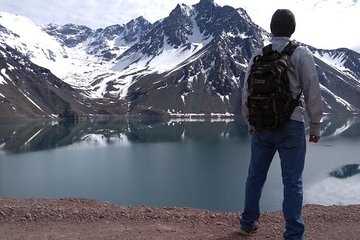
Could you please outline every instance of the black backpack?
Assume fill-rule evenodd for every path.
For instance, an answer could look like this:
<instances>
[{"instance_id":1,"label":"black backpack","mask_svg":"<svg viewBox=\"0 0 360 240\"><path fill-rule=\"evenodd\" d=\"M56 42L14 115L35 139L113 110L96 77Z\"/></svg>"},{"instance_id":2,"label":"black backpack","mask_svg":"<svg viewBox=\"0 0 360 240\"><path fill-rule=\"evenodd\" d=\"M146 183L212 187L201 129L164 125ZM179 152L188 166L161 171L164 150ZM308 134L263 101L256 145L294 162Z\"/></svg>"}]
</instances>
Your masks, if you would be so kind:
<instances>
[{"instance_id":1,"label":"black backpack","mask_svg":"<svg viewBox=\"0 0 360 240\"><path fill-rule=\"evenodd\" d=\"M251 67L248 79L248 86L250 94L248 98L249 119L249 123L257 129L274 129L283 126L290 118L296 106L300 105L300 101L301 91L296 99L293 98L289 88L289 81L287 71L289 64L289 58L297 46L294 42L289 42L282 52L274 51L271 44L263 48L263 55L256 56Z\"/></svg>"}]
</instances>

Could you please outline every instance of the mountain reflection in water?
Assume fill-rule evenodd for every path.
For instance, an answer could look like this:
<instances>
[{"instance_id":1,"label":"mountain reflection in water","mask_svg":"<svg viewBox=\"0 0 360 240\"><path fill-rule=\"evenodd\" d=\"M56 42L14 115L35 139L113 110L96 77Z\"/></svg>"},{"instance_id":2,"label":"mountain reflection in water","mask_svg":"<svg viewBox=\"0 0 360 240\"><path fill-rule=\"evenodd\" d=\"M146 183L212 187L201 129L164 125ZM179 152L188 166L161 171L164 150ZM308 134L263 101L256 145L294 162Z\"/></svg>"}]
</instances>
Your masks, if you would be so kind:
<instances>
[{"instance_id":1,"label":"mountain reflection in water","mask_svg":"<svg viewBox=\"0 0 360 240\"><path fill-rule=\"evenodd\" d=\"M349 164L342 167L341 168L331 172L328 174L333 177L342 179L354 176L355 175L360 173L360 164Z\"/></svg>"},{"instance_id":2,"label":"mountain reflection in water","mask_svg":"<svg viewBox=\"0 0 360 240\"><path fill-rule=\"evenodd\" d=\"M12 124L6 123L0 125L0 152L11 153L46 150L76 144L99 146L106 145L120 145L136 143L159 142L172 142L190 140L200 140L209 138L234 137L247 138L247 131L245 123L241 120L237 121L229 119L204 120L200 119L196 120L192 119L179 119L164 121L153 121L145 119L126 119L128 120L110 121L87 121L75 123L73 122L58 122L52 123L34 122L27 124ZM358 116L353 116L348 118L340 117L325 117L322 126L322 139L330 139L339 137L351 139L360 137L360 121ZM328 143L323 145L330 147L334 145Z\"/></svg>"}]
</instances>

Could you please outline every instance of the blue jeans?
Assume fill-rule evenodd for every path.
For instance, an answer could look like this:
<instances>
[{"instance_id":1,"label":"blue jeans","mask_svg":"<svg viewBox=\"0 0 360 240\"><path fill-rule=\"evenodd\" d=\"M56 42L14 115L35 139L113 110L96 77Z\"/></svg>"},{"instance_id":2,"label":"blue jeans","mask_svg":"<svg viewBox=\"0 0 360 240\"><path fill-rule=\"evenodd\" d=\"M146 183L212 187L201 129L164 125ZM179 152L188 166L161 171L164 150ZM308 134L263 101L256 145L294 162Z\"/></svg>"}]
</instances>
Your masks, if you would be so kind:
<instances>
[{"instance_id":1,"label":"blue jeans","mask_svg":"<svg viewBox=\"0 0 360 240\"><path fill-rule=\"evenodd\" d=\"M283 210L286 226L284 234L284 239L289 240L302 240L304 232L304 222L301 214L303 197L302 178L302 174L304 167L306 145L304 123L297 121L290 120L281 128L274 130L270 130L254 131L252 138L251 149L251 156L245 193L245 207L240 222L242 230L250 230L254 228L255 221L259 220L260 214L259 202L261 195L263 186L267 177L267 173L275 153L278 151L281 161L282 180L284 188Z\"/></svg>"}]
</instances>

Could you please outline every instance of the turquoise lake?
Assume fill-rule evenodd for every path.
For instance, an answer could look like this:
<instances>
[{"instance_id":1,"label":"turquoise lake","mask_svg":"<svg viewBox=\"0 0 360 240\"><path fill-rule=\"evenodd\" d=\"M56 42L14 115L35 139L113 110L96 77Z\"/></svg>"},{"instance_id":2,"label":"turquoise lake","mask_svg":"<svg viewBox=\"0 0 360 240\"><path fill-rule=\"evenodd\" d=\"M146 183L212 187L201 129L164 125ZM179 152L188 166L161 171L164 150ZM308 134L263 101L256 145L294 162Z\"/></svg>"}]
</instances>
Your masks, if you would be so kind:
<instances>
[{"instance_id":1,"label":"turquoise lake","mask_svg":"<svg viewBox=\"0 0 360 240\"><path fill-rule=\"evenodd\" d=\"M92 121L76 123L53 122L49 123L35 122L26 124L0 123L0 196L20 198L58 198L79 197L107 201L124 206L148 205L158 207L188 207L220 211L243 211L244 190L250 154L250 138L243 122L229 119L212 119L208 120L178 119L164 121L126 120ZM308 144L306 163L304 173L304 205L308 203L330 205L360 204L360 116L324 117L321 141L317 144ZM277 154L270 169L260 205L263 211L281 210L282 188L279 160Z\"/></svg>"}]
</instances>

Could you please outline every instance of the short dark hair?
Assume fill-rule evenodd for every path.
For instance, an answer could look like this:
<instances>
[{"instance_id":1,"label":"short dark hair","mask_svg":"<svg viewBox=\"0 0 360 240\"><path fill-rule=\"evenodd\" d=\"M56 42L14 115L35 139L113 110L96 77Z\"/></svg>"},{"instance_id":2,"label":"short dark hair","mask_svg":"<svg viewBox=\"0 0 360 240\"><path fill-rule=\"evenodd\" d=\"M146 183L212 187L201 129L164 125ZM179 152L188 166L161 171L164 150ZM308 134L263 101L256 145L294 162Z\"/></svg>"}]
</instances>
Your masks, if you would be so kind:
<instances>
[{"instance_id":1,"label":"short dark hair","mask_svg":"<svg viewBox=\"0 0 360 240\"><path fill-rule=\"evenodd\" d=\"M270 25L271 32L275 37L279 37L284 36L289 37L294 33L296 25L295 18L294 14L288 9L280 9L276 10L272 17Z\"/></svg>"}]
</instances>

